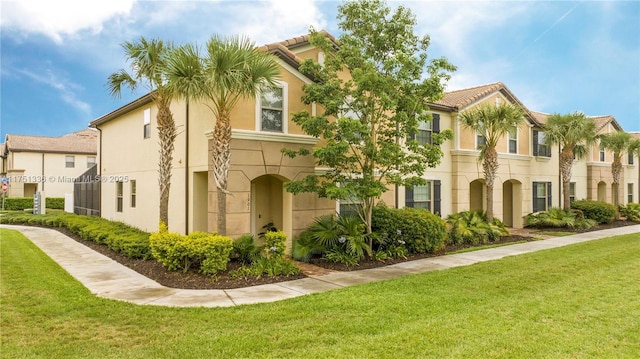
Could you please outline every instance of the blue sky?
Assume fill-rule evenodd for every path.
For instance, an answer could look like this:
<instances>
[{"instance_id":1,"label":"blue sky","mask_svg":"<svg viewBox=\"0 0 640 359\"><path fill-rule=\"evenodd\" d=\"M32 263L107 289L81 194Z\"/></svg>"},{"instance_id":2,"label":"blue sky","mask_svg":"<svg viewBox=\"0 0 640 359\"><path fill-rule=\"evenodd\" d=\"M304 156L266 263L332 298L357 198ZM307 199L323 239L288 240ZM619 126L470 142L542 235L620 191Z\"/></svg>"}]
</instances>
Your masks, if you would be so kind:
<instances>
[{"instance_id":1,"label":"blue sky","mask_svg":"<svg viewBox=\"0 0 640 359\"><path fill-rule=\"evenodd\" d=\"M124 0L93 1L41 0L1 1L0 5L1 76L0 135L3 141L6 133L51 136L58 136L85 128L89 122L145 94L125 91L121 99L111 98L105 86L108 75L126 66L120 43L141 37L159 38L177 43L194 42L202 44L213 34L227 35L246 34L259 46L306 34L310 25L338 36L336 14L340 1L297 0L293 1L146 1ZM388 1L390 7L401 5L411 8L417 19L416 33L431 35L430 57L445 57L458 67L446 89L453 90L501 81L531 110L549 113L584 112L588 115L613 115L626 131L640 131L640 1L538 1L532 2L510 1Z\"/></svg>"}]
</instances>

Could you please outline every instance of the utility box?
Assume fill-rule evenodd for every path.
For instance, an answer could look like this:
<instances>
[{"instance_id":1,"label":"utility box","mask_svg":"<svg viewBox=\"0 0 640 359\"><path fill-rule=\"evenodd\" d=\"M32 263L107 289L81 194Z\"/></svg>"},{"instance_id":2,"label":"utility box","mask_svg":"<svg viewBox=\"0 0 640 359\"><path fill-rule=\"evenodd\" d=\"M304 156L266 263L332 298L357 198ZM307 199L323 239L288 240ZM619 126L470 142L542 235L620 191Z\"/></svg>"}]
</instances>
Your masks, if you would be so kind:
<instances>
[{"instance_id":1,"label":"utility box","mask_svg":"<svg viewBox=\"0 0 640 359\"><path fill-rule=\"evenodd\" d=\"M34 195L34 205L33 214L46 214L46 200L44 192L40 191L37 191Z\"/></svg>"}]
</instances>

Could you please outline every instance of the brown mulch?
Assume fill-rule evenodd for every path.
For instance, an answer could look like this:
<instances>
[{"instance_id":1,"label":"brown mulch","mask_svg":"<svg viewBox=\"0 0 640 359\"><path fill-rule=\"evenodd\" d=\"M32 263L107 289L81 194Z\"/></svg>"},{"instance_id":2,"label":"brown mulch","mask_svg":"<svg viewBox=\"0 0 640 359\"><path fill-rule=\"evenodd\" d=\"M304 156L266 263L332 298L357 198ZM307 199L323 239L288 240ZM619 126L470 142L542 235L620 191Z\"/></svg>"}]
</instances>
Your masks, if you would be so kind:
<instances>
[{"instance_id":1,"label":"brown mulch","mask_svg":"<svg viewBox=\"0 0 640 359\"><path fill-rule=\"evenodd\" d=\"M200 274L196 271L190 270L186 272L180 271L167 271L159 262L152 260L131 259L111 250L107 246L84 240L67 230L63 229L58 229L66 235L104 255L167 287L187 289L226 289L239 288L287 281L325 274L334 271L352 271L380 267L402 262L443 255L462 249L469 246L448 246L437 253L415 254L409 255L405 258L392 258L382 261L378 261L371 259L360 262L357 266L348 266L338 263L333 263L318 259L312 259L309 263L295 262L301 268L301 274L292 276L269 276L234 278L228 273L232 270L238 268L240 264L234 261L229 262L228 269L213 277ZM536 238L535 232L548 230L558 232L562 231L579 232L564 229L552 228L521 229L518 234L503 237L492 244L499 244L523 241L530 241ZM625 221L616 221L610 224L596 226L588 231L600 230L638 224L637 222Z\"/></svg>"}]
</instances>

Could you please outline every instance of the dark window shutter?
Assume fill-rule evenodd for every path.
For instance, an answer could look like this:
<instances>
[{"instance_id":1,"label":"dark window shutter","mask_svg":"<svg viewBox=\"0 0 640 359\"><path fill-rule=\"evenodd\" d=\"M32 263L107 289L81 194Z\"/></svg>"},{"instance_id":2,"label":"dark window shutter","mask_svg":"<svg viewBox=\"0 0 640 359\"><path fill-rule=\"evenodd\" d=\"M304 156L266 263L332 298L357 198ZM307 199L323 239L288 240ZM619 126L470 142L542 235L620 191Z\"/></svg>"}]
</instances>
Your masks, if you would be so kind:
<instances>
[{"instance_id":1,"label":"dark window shutter","mask_svg":"<svg viewBox=\"0 0 640 359\"><path fill-rule=\"evenodd\" d=\"M433 133L439 133L440 131L440 115L438 114L432 113L432 129Z\"/></svg>"},{"instance_id":2,"label":"dark window shutter","mask_svg":"<svg viewBox=\"0 0 640 359\"><path fill-rule=\"evenodd\" d=\"M550 209L552 206L552 184L551 182L547 182L547 206L546 210Z\"/></svg>"},{"instance_id":3,"label":"dark window shutter","mask_svg":"<svg viewBox=\"0 0 640 359\"><path fill-rule=\"evenodd\" d=\"M440 180L436 180L432 183L434 183L434 187L433 192L434 196L433 213L438 214L436 215L441 216L441 182Z\"/></svg>"},{"instance_id":4,"label":"dark window shutter","mask_svg":"<svg viewBox=\"0 0 640 359\"><path fill-rule=\"evenodd\" d=\"M532 185L532 212L537 212L541 210L538 208L537 207L537 200L536 202L537 196L536 197L537 193L538 182L533 182Z\"/></svg>"},{"instance_id":5,"label":"dark window shutter","mask_svg":"<svg viewBox=\"0 0 640 359\"><path fill-rule=\"evenodd\" d=\"M538 156L538 132L539 131L535 130L533 132L533 154L534 156Z\"/></svg>"},{"instance_id":6,"label":"dark window shutter","mask_svg":"<svg viewBox=\"0 0 640 359\"><path fill-rule=\"evenodd\" d=\"M414 193L413 188L407 187L405 187L405 206L408 207L413 207L414 205Z\"/></svg>"}]
</instances>

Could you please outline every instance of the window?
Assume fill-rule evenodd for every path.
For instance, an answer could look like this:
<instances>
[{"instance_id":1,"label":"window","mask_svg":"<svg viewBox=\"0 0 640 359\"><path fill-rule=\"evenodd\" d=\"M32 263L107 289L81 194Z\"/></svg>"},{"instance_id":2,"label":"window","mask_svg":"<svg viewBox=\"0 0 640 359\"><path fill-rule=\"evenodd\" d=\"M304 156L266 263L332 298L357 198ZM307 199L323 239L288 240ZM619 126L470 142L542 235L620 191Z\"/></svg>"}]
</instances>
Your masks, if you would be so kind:
<instances>
[{"instance_id":1,"label":"window","mask_svg":"<svg viewBox=\"0 0 640 359\"><path fill-rule=\"evenodd\" d=\"M431 113L432 119L431 121L422 121L418 123L418 131L416 135L412 134L409 139L414 139L421 145L432 144L432 133L439 133L439 128L440 114Z\"/></svg>"},{"instance_id":2,"label":"window","mask_svg":"<svg viewBox=\"0 0 640 359\"><path fill-rule=\"evenodd\" d=\"M548 210L552 203L551 192L551 182L533 182L532 190L533 196L533 212L537 212L544 211Z\"/></svg>"},{"instance_id":3,"label":"window","mask_svg":"<svg viewBox=\"0 0 640 359\"><path fill-rule=\"evenodd\" d=\"M508 132L508 149L509 153L517 153L517 128L514 128Z\"/></svg>"},{"instance_id":4,"label":"window","mask_svg":"<svg viewBox=\"0 0 640 359\"><path fill-rule=\"evenodd\" d=\"M66 168L74 168L75 166L75 156L65 156L65 164Z\"/></svg>"},{"instance_id":5,"label":"window","mask_svg":"<svg viewBox=\"0 0 640 359\"><path fill-rule=\"evenodd\" d=\"M633 193L634 188L633 183L628 183L627 188L627 203L632 203L634 202Z\"/></svg>"},{"instance_id":6,"label":"window","mask_svg":"<svg viewBox=\"0 0 640 359\"><path fill-rule=\"evenodd\" d=\"M136 207L136 182L135 180L131 180L130 182L131 198L131 207L134 208Z\"/></svg>"},{"instance_id":7,"label":"window","mask_svg":"<svg viewBox=\"0 0 640 359\"><path fill-rule=\"evenodd\" d=\"M536 156L551 157L551 152L550 147L545 142L546 137L544 131L533 130L533 155Z\"/></svg>"},{"instance_id":8,"label":"window","mask_svg":"<svg viewBox=\"0 0 640 359\"><path fill-rule=\"evenodd\" d=\"M151 112L150 108L148 108L144 110L144 114L143 131L143 138L150 138L150 126L151 116Z\"/></svg>"},{"instance_id":9,"label":"window","mask_svg":"<svg viewBox=\"0 0 640 359\"><path fill-rule=\"evenodd\" d=\"M262 92L261 97L261 131L283 132L284 95L283 88L271 88Z\"/></svg>"},{"instance_id":10,"label":"window","mask_svg":"<svg viewBox=\"0 0 640 359\"><path fill-rule=\"evenodd\" d=\"M359 198L355 197L350 197L352 198L344 199L339 201L339 212L341 215L350 214L357 216L362 206L362 202Z\"/></svg>"},{"instance_id":11,"label":"window","mask_svg":"<svg viewBox=\"0 0 640 359\"><path fill-rule=\"evenodd\" d=\"M118 181L117 183L116 181L116 212L122 212L123 210L123 183L122 181Z\"/></svg>"},{"instance_id":12,"label":"window","mask_svg":"<svg viewBox=\"0 0 640 359\"><path fill-rule=\"evenodd\" d=\"M440 215L441 211L441 180L435 180L433 181L428 181L426 185L410 187L405 187L405 205L406 207L427 209L433 213Z\"/></svg>"},{"instance_id":13,"label":"window","mask_svg":"<svg viewBox=\"0 0 640 359\"><path fill-rule=\"evenodd\" d=\"M600 162L604 162L605 160L605 150L601 143L600 145L599 148L599 160Z\"/></svg>"},{"instance_id":14,"label":"window","mask_svg":"<svg viewBox=\"0 0 640 359\"><path fill-rule=\"evenodd\" d=\"M480 133L476 133L476 149L480 149L486 145L486 139L484 135Z\"/></svg>"},{"instance_id":15,"label":"window","mask_svg":"<svg viewBox=\"0 0 640 359\"><path fill-rule=\"evenodd\" d=\"M576 183L574 182L570 182L569 187L569 195L570 203L573 203L575 199L576 193L575 195L576 187Z\"/></svg>"},{"instance_id":16,"label":"window","mask_svg":"<svg viewBox=\"0 0 640 359\"><path fill-rule=\"evenodd\" d=\"M633 153L628 153L628 163L629 165L633 165L634 163L634 157Z\"/></svg>"},{"instance_id":17,"label":"window","mask_svg":"<svg viewBox=\"0 0 640 359\"><path fill-rule=\"evenodd\" d=\"M87 157L87 168L89 168L93 167L96 163L96 157L95 157L89 156L91 157Z\"/></svg>"}]
</instances>

